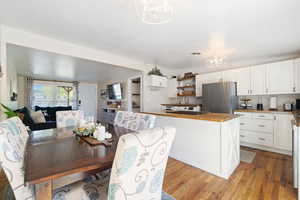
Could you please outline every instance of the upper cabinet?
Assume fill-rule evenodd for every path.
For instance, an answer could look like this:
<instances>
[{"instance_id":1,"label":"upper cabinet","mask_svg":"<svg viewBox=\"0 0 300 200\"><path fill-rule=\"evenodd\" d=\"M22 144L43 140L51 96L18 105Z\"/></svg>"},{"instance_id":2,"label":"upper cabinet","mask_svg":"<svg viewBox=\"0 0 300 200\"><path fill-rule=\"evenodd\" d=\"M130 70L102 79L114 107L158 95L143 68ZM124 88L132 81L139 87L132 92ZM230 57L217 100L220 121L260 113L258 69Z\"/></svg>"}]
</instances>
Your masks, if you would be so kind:
<instances>
[{"instance_id":1,"label":"upper cabinet","mask_svg":"<svg viewBox=\"0 0 300 200\"><path fill-rule=\"evenodd\" d=\"M294 61L294 87L293 89L294 93L300 93L300 58L296 59Z\"/></svg>"},{"instance_id":2,"label":"upper cabinet","mask_svg":"<svg viewBox=\"0 0 300 200\"><path fill-rule=\"evenodd\" d=\"M266 94L267 90L266 85L266 75L267 65L259 65L251 67L251 85L250 94L253 95L261 95Z\"/></svg>"},{"instance_id":3,"label":"upper cabinet","mask_svg":"<svg viewBox=\"0 0 300 200\"><path fill-rule=\"evenodd\" d=\"M237 88L237 93L239 96L246 95L250 95L251 93L251 72L249 66L248 68L244 68L238 69L235 70L236 76Z\"/></svg>"},{"instance_id":4,"label":"upper cabinet","mask_svg":"<svg viewBox=\"0 0 300 200\"><path fill-rule=\"evenodd\" d=\"M149 85L152 87L162 88L166 88L168 84L168 81L166 77L154 75L150 75L149 78Z\"/></svg>"},{"instance_id":5,"label":"upper cabinet","mask_svg":"<svg viewBox=\"0 0 300 200\"><path fill-rule=\"evenodd\" d=\"M294 83L294 78L293 74L294 68L294 61L292 60L287 60L289 61L278 62L269 64L267 67L267 89L266 93L269 94L286 94L293 93Z\"/></svg>"}]
</instances>

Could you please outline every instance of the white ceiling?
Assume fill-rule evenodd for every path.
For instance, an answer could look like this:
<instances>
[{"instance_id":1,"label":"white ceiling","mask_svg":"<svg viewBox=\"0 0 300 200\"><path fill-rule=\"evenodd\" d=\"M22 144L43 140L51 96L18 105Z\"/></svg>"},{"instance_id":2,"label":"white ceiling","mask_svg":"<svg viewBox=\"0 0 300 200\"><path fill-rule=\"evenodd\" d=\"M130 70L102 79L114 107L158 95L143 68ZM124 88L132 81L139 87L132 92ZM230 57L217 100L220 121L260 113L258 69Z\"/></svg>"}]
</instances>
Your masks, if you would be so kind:
<instances>
[{"instance_id":1,"label":"white ceiling","mask_svg":"<svg viewBox=\"0 0 300 200\"><path fill-rule=\"evenodd\" d=\"M208 49L211 37L216 33L222 36L226 47L235 50L232 54L228 56L224 67L237 67L274 61L299 56L300 52L300 0L228 0L224 1L216 0L169 0L175 6L175 15L171 23L160 25L148 25L141 22L136 14L133 0L103 0L99 1L91 0L51 0L46 1L34 0L19 1L15 0L0 0L0 23L10 26L41 34L58 39L108 51L115 54L137 59L150 64L157 63L171 69L193 68L197 67L204 71L212 71L203 57L193 57L188 54L196 50L204 51Z\"/></svg>"},{"instance_id":2,"label":"white ceiling","mask_svg":"<svg viewBox=\"0 0 300 200\"><path fill-rule=\"evenodd\" d=\"M115 66L87 60L68 56L61 55L19 46L9 44L7 48L8 62L8 67L15 67L18 74L21 75L28 76L40 79L52 80L69 81L74 81L100 83L111 81L126 80L127 78L135 76L141 73L140 71Z\"/></svg>"}]
</instances>

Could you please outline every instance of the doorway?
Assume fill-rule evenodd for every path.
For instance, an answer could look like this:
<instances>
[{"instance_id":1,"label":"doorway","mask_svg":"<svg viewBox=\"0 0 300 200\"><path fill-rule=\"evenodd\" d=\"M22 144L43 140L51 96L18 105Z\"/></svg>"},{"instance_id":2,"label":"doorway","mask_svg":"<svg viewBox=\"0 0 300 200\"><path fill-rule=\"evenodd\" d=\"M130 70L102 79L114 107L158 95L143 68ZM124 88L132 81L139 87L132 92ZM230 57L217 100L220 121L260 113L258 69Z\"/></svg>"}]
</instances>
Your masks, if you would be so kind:
<instances>
[{"instance_id":1,"label":"doorway","mask_svg":"<svg viewBox=\"0 0 300 200\"><path fill-rule=\"evenodd\" d=\"M80 83L78 87L79 95L78 93L79 99L79 110L82 110L84 113L85 117L93 117L94 120L96 120L97 114L97 84L89 83Z\"/></svg>"},{"instance_id":2,"label":"doorway","mask_svg":"<svg viewBox=\"0 0 300 200\"><path fill-rule=\"evenodd\" d=\"M129 79L128 82L128 111L137 112L142 112L142 77L140 76L136 77L134 77Z\"/></svg>"}]
</instances>

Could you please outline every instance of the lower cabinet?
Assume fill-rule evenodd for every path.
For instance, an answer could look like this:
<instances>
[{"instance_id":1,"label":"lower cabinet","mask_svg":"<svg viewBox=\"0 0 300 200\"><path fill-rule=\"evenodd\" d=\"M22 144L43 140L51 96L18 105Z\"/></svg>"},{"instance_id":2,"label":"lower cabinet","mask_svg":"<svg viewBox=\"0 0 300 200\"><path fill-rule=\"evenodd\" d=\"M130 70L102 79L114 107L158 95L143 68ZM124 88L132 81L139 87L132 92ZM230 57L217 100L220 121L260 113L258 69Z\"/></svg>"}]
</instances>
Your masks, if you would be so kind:
<instances>
[{"instance_id":1,"label":"lower cabinet","mask_svg":"<svg viewBox=\"0 0 300 200\"><path fill-rule=\"evenodd\" d=\"M275 115L274 132L274 146L277 148L289 151L292 151L293 142L292 137L293 139L292 133L293 129L291 121L293 120L293 116L291 115Z\"/></svg>"},{"instance_id":2,"label":"lower cabinet","mask_svg":"<svg viewBox=\"0 0 300 200\"><path fill-rule=\"evenodd\" d=\"M292 126L291 122L293 118L293 114L287 114L261 113L237 112L235 113L241 115L240 124L240 140L242 145L263 149L286 154L291 154L292 150Z\"/></svg>"}]
</instances>

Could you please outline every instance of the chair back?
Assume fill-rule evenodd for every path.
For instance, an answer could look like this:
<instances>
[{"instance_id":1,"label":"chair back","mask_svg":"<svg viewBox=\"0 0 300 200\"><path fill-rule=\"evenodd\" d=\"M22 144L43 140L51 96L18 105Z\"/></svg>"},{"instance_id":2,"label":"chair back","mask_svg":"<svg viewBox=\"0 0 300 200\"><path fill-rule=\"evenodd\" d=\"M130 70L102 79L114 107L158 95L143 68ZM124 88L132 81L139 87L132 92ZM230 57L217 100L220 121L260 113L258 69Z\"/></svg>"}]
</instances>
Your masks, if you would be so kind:
<instances>
[{"instance_id":1,"label":"chair back","mask_svg":"<svg viewBox=\"0 0 300 200\"><path fill-rule=\"evenodd\" d=\"M118 111L115 118L114 123L114 125L135 131L138 131L146 129L154 128L155 124L156 116L147 114L138 113L123 111Z\"/></svg>"},{"instance_id":2,"label":"chair back","mask_svg":"<svg viewBox=\"0 0 300 200\"><path fill-rule=\"evenodd\" d=\"M108 195L108 200L140 200L142 199L161 200L162 194L162 188L166 165L167 164L169 152L176 132L175 128L167 127L165 128L159 128L143 130L138 133L131 133L120 137L111 173Z\"/></svg>"},{"instance_id":3,"label":"chair back","mask_svg":"<svg viewBox=\"0 0 300 200\"><path fill-rule=\"evenodd\" d=\"M25 126L22 122L18 117L14 117L4 121L0 123L0 159L1 165L12 188L14 192L15 198L18 200L25 200L34 199L34 195L33 188L24 185L24 168L23 164L24 160L24 154L26 146L27 140L29 136Z\"/></svg>"},{"instance_id":4,"label":"chair back","mask_svg":"<svg viewBox=\"0 0 300 200\"><path fill-rule=\"evenodd\" d=\"M84 115L83 111L78 110L74 111L74 110L72 111L57 111L56 114L56 118L57 128L62 128L74 126L78 126L80 125L80 121L84 119Z\"/></svg>"}]
</instances>

